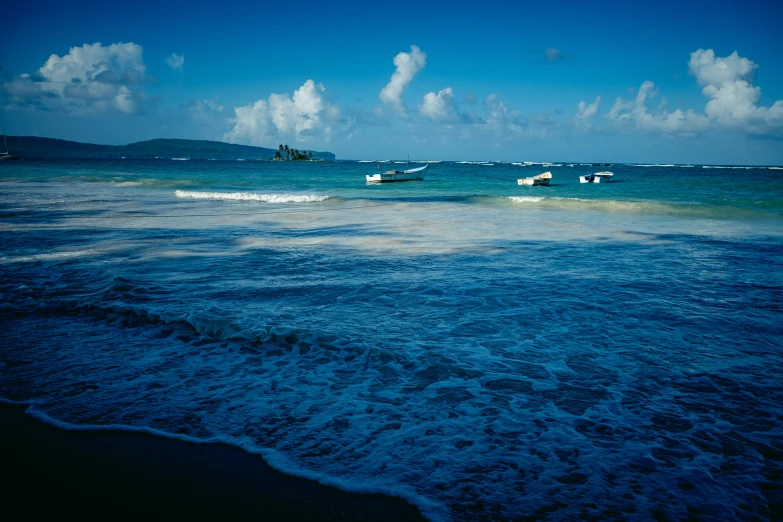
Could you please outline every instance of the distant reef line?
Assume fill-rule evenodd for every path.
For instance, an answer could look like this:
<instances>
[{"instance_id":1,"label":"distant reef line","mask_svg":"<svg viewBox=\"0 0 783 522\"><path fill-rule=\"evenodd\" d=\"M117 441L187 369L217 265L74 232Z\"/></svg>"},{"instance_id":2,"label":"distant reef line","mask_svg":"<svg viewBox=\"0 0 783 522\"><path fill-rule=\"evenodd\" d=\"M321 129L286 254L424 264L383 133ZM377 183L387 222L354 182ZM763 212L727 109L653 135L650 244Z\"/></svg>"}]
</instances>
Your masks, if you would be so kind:
<instances>
[{"instance_id":1,"label":"distant reef line","mask_svg":"<svg viewBox=\"0 0 783 522\"><path fill-rule=\"evenodd\" d=\"M32 136L6 136L10 153L25 159L147 159L161 158L216 159L232 160L237 159L260 160L269 160L274 158L278 150L276 149L204 140L172 139L155 139L123 145L103 145ZM332 152L304 150L303 153L312 153L313 160L335 160L335 156Z\"/></svg>"}]
</instances>

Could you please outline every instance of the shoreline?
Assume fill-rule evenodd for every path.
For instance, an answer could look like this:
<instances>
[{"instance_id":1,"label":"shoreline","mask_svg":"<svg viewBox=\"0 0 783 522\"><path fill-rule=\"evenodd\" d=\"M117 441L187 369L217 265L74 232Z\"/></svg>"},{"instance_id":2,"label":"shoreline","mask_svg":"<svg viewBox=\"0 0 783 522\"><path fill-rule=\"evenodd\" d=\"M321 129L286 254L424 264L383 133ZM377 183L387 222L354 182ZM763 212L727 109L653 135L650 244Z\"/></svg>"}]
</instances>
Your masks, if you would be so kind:
<instances>
[{"instance_id":1,"label":"shoreline","mask_svg":"<svg viewBox=\"0 0 783 522\"><path fill-rule=\"evenodd\" d=\"M122 513L147 516L165 514L180 516L259 516L274 520L425 520L417 508L400 499L377 494L367 495L353 494L312 481L290 476L271 468L261 457L222 443L197 444L148 434L110 430L88 430L70 431L51 426L26 414L28 406L0 403L0 444L5 475L11 479L4 488L6 497L24 505L28 515L74 515L93 517Z\"/></svg>"}]
</instances>

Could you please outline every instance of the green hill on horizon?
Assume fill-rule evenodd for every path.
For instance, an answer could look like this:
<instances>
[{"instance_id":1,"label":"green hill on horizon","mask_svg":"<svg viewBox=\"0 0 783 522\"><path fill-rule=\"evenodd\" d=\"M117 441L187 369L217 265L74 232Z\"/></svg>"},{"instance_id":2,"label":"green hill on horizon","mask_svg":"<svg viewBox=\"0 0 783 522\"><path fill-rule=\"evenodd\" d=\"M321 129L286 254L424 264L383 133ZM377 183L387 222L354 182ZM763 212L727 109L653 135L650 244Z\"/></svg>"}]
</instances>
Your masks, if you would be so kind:
<instances>
[{"instance_id":1,"label":"green hill on horizon","mask_svg":"<svg viewBox=\"0 0 783 522\"><path fill-rule=\"evenodd\" d=\"M133 159L176 158L232 160L239 159L248 159L265 160L274 158L277 149L267 148L205 140L171 139L155 139L117 146L85 143L58 139L29 136L6 136L10 152L23 158L34 159L113 159L124 158ZM313 159L334 160L335 156L332 152L304 151L302 152L312 152Z\"/></svg>"}]
</instances>

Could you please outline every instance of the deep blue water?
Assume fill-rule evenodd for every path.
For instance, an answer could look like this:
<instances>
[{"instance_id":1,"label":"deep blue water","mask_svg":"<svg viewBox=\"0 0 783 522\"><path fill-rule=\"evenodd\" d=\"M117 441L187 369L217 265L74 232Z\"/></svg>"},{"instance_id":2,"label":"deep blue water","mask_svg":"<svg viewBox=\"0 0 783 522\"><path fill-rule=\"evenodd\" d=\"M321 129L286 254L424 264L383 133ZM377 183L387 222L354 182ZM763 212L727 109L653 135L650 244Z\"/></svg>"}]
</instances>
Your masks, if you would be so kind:
<instances>
[{"instance_id":1,"label":"deep blue water","mask_svg":"<svg viewBox=\"0 0 783 522\"><path fill-rule=\"evenodd\" d=\"M587 166L432 163L426 181L375 186L363 182L376 163L303 163L127 160L121 161L14 162L0 165L0 398L32 404L34 415L61 426L118 426L201 440L221 440L263 455L275 468L355 491L383 492L408 498L432 520L622 518L774 519L783 502L783 315L783 169L613 165L614 183L581 185L577 177L601 169ZM554 174L551 187L520 187L512 180L548 170Z\"/></svg>"}]
</instances>

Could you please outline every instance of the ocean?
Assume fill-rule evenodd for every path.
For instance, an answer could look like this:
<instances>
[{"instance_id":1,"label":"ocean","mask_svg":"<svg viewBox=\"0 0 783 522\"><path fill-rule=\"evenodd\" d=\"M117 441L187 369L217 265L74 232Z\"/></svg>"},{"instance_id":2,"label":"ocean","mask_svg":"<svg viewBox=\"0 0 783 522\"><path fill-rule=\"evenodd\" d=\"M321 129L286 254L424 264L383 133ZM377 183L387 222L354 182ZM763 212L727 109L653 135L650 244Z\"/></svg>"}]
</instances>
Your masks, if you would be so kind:
<instances>
[{"instance_id":1,"label":"ocean","mask_svg":"<svg viewBox=\"0 0 783 522\"><path fill-rule=\"evenodd\" d=\"M276 469L354 492L375 492L406 498L432 520L621 518L769 520L783 503L783 168L685 165L616 165L435 162L423 182L367 185L363 176L377 172L377 161L297 162L128 160L23 161L0 163L0 397L7 402L29 404L33 416L66 429L112 427L198 441L221 441L260 455ZM616 175L610 184L579 184L578 176L608 168ZM521 187L514 180L547 171L554 175L550 187ZM405 167L389 161L383 169Z\"/></svg>"}]
</instances>

